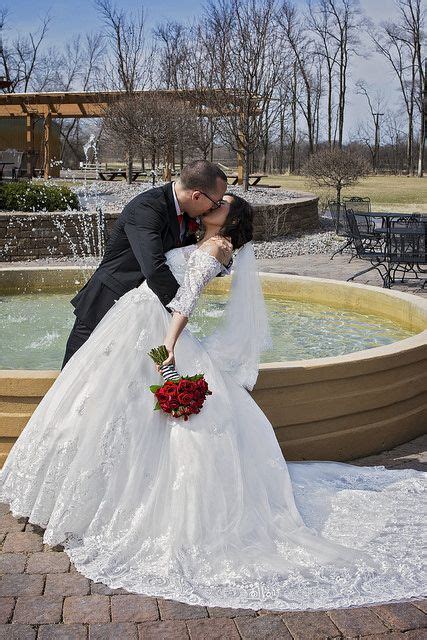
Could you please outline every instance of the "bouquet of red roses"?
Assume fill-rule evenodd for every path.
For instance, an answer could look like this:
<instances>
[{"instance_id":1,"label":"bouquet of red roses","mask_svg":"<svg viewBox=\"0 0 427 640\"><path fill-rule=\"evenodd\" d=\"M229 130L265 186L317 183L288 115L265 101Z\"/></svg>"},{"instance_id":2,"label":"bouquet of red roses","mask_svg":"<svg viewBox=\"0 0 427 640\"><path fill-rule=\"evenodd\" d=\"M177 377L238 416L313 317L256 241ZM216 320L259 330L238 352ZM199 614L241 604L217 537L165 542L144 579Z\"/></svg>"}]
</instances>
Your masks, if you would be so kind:
<instances>
[{"instance_id":1,"label":"bouquet of red roses","mask_svg":"<svg viewBox=\"0 0 427 640\"><path fill-rule=\"evenodd\" d=\"M168 357L166 346L162 345L152 349L148 354L159 367L160 372L166 381L163 385L151 385L150 389L154 394L156 398L155 410L161 409L175 417L183 417L186 422L190 415L199 413L207 396L212 394L205 379L203 374L198 374L191 376L180 376L173 367L172 365L161 365Z\"/></svg>"}]
</instances>

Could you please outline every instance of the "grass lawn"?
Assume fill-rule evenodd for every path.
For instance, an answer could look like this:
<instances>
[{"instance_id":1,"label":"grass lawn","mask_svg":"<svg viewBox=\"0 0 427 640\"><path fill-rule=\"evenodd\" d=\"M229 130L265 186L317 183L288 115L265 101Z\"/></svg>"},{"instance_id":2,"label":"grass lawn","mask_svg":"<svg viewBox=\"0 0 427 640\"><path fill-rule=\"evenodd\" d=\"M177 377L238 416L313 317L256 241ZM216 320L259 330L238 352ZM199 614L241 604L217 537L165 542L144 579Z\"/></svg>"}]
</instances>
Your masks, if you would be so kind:
<instances>
[{"instance_id":1,"label":"grass lawn","mask_svg":"<svg viewBox=\"0 0 427 640\"><path fill-rule=\"evenodd\" d=\"M427 176L423 178L400 176L372 176L361 180L355 185L342 191L343 196L367 196L371 198L372 211L421 212L427 212ZM263 181L267 184L278 184L282 187L291 190L311 191L319 195L320 200L323 204L329 199L335 199L336 195L334 192L312 186L307 178L301 176L287 175L273 175L261 180L260 187Z\"/></svg>"}]
</instances>

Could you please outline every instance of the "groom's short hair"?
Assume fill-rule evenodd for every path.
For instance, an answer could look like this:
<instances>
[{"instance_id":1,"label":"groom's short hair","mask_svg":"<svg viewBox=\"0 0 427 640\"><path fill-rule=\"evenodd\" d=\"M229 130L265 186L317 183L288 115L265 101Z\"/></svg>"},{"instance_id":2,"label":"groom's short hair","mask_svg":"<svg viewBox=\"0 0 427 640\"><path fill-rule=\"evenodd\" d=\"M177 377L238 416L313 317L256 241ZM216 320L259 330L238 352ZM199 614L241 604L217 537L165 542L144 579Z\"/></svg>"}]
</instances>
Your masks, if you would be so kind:
<instances>
[{"instance_id":1,"label":"groom's short hair","mask_svg":"<svg viewBox=\"0 0 427 640\"><path fill-rule=\"evenodd\" d=\"M227 183L227 177L217 164L204 160L196 160L184 166L180 175L180 182L185 189L202 190L211 191L217 189L217 179L219 178Z\"/></svg>"}]
</instances>

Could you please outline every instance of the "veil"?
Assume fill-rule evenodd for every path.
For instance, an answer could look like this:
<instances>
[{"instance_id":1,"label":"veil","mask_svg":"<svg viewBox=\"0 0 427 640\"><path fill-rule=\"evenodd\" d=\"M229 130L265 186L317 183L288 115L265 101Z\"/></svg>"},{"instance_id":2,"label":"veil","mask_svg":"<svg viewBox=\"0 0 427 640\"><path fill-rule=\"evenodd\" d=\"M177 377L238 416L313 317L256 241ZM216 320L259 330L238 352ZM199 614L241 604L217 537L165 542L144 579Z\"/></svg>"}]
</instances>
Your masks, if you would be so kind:
<instances>
[{"instance_id":1,"label":"veil","mask_svg":"<svg viewBox=\"0 0 427 640\"><path fill-rule=\"evenodd\" d=\"M265 302L262 290L252 241L244 244L237 252L233 262L232 279L229 298L226 304L224 312L217 326L211 334L205 337L202 341L209 354L218 364L221 369L230 372L237 381L248 390L252 390L257 380L261 353L272 347L272 343Z\"/></svg>"}]
</instances>

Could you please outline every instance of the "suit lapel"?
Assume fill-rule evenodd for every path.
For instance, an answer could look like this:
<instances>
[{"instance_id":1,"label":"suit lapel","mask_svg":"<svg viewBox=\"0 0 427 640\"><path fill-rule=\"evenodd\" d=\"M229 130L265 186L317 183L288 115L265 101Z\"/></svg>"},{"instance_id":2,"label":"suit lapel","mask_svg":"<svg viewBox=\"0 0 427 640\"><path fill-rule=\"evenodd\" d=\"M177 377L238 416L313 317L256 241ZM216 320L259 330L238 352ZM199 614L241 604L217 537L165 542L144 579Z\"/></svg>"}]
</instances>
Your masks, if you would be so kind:
<instances>
[{"instance_id":1,"label":"suit lapel","mask_svg":"<svg viewBox=\"0 0 427 640\"><path fill-rule=\"evenodd\" d=\"M167 205L167 214L168 216L170 229L176 245L180 245L180 228L176 211L172 188L172 182L168 182L163 188Z\"/></svg>"}]
</instances>

